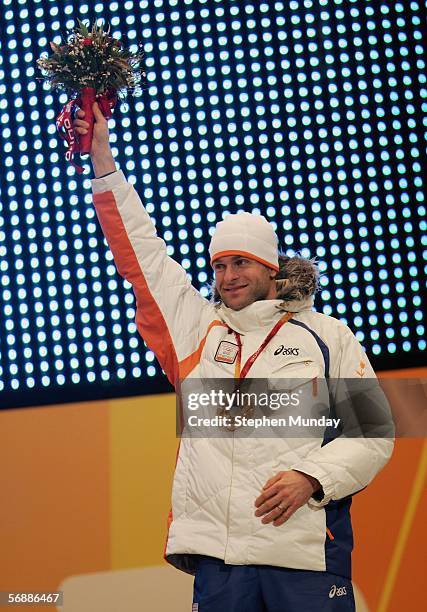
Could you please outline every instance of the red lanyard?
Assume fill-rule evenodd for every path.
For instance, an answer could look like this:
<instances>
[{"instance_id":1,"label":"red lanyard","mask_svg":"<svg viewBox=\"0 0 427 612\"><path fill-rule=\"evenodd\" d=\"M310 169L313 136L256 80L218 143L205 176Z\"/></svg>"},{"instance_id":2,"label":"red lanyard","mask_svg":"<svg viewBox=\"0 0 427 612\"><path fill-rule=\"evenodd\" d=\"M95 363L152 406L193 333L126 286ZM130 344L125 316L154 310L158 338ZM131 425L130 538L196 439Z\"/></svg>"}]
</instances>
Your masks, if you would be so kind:
<instances>
[{"instance_id":1,"label":"red lanyard","mask_svg":"<svg viewBox=\"0 0 427 612\"><path fill-rule=\"evenodd\" d=\"M275 325L271 330L255 353L251 354L241 370L242 344L240 334L234 331L238 347L238 352L235 370L235 379L244 379L255 361L270 341L277 333L284 324L292 317L293 313L287 312Z\"/></svg>"}]
</instances>

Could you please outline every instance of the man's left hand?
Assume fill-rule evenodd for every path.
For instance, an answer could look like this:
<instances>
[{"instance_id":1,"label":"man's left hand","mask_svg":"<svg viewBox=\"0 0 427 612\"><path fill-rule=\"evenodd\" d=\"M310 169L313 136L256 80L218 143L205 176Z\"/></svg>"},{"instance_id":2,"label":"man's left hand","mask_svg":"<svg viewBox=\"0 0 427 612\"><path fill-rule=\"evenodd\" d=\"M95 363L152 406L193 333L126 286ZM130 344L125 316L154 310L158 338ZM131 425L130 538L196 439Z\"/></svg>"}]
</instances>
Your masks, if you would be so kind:
<instances>
[{"instance_id":1,"label":"man's left hand","mask_svg":"<svg viewBox=\"0 0 427 612\"><path fill-rule=\"evenodd\" d=\"M315 491L319 490L321 486L319 482L311 476L294 470L280 472L268 480L264 486L261 494L255 501L256 510L255 516L259 517L263 516L262 523L265 524L272 522L274 526L279 526L288 520L297 509L306 504Z\"/></svg>"}]
</instances>

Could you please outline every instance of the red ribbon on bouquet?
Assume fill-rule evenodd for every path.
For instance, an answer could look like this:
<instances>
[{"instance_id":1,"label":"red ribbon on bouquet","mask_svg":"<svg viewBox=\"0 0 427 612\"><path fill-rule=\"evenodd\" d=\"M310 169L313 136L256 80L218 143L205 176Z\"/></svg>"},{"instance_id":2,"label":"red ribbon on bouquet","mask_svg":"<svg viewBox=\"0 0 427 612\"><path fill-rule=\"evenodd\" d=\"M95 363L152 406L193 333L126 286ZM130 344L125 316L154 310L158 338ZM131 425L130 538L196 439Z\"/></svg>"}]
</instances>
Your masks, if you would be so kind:
<instances>
[{"instance_id":1,"label":"red ribbon on bouquet","mask_svg":"<svg viewBox=\"0 0 427 612\"><path fill-rule=\"evenodd\" d=\"M75 163L73 158L76 153L85 154L89 153L91 148L93 134L94 118L92 107L93 102L97 101L101 111L106 119L112 117L112 111L117 102L117 93L113 90L109 90L101 94L96 95L94 88L88 87L82 90L79 97L69 100L64 106L56 119L56 124L60 137L67 142L68 148L65 154L65 158L73 165L79 174L83 172L83 168ZM89 126L87 134L78 137L73 128L74 111L76 107L82 108L85 112L84 120L88 122Z\"/></svg>"}]
</instances>

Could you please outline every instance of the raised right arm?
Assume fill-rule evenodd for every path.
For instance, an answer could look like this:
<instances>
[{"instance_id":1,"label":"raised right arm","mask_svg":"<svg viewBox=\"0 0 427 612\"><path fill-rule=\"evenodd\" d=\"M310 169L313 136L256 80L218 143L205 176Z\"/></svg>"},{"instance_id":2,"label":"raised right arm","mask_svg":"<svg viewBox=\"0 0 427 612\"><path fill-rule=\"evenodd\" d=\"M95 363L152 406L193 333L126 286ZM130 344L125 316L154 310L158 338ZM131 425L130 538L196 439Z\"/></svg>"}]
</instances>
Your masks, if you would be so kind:
<instances>
[{"instance_id":1,"label":"raised right arm","mask_svg":"<svg viewBox=\"0 0 427 612\"><path fill-rule=\"evenodd\" d=\"M127 182L122 172L117 171L108 142L108 130L104 117L94 105L96 122L91 156L96 178L92 182L95 209L102 229L112 253L119 274L131 284L136 298L136 322L139 333L156 356L172 384L176 384L179 377L179 364L197 348L201 317L204 311L211 308L209 304L192 285L184 269L167 255L166 246L163 240L157 236L156 231L134 187ZM79 128L83 121L76 120L74 127Z\"/></svg>"}]
</instances>

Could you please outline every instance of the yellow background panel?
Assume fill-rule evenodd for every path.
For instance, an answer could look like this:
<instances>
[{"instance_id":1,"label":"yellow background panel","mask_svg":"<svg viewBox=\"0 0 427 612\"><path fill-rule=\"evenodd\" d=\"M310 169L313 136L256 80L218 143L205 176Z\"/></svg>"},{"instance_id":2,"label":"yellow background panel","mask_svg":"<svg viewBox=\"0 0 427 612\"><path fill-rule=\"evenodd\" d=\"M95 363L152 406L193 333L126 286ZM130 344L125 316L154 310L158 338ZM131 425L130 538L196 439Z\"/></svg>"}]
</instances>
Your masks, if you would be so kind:
<instances>
[{"instance_id":1,"label":"yellow background panel","mask_svg":"<svg viewBox=\"0 0 427 612\"><path fill-rule=\"evenodd\" d=\"M110 569L109 419L107 402L81 404L55 405L48 407L0 411L0 590L54 590L66 575Z\"/></svg>"},{"instance_id":2,"label":"yellow background panel","mask_svg":"<svg viewBox=\"0 0 427 612\"><path fill-rule=\"evenodd\" d=\"M112 569L158 564L162 563L167 530L167 517L170 506L172 479L175 465L178 442L175 429L175 394L166 394L110 400L111 415L111 539Z\"/></svg>"}]
</instances>

